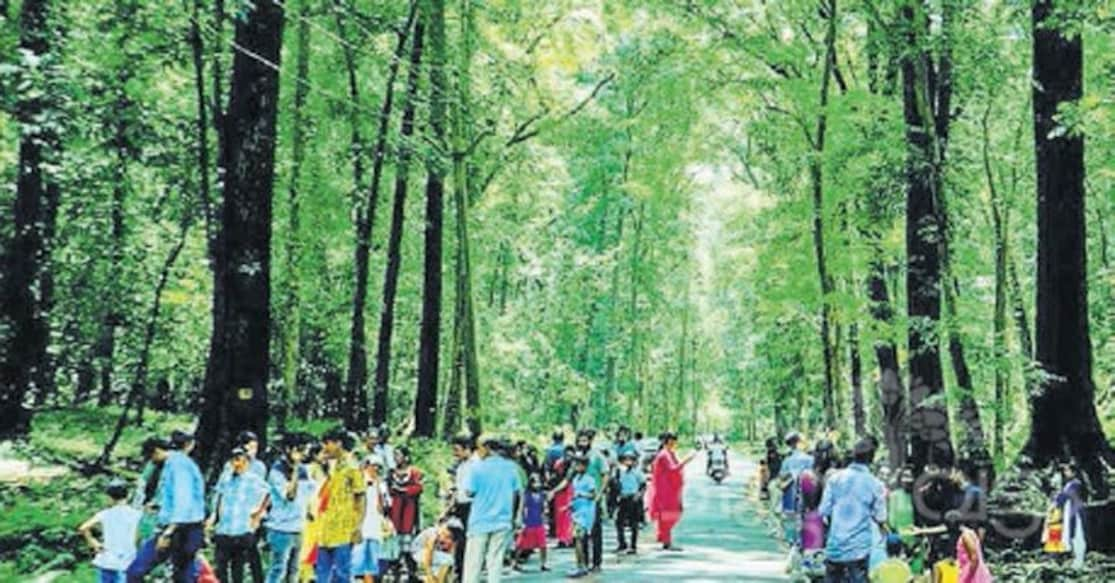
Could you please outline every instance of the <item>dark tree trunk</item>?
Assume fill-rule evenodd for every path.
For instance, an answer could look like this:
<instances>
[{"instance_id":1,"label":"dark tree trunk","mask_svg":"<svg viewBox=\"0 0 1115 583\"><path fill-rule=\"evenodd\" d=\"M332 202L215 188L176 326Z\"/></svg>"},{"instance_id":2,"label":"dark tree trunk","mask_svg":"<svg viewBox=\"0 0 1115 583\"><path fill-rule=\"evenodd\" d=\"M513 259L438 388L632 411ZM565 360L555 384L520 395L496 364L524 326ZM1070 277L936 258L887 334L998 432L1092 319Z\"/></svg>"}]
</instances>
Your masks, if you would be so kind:
<instances>
[{"instance_id":1,"label":"dark tree trunk","mask_svg":"<svg viewBox=\"0 0 1115 583\"><path fill-rule=\"evenodd\" d=\"M414 435L422 437L433 437L436 427L439 360L442 277L442 244L444 173L443 162L436 151L427 163L425 247L423 298L420 337L417 389L414 406ZM431 96L430 129L437 150L444 151L447 93L444 0L428 0L429 11L423 16L428 19L432 57L430 70Z\"/></svg>"},{"instance_id":2,"label":"dark tree trunk","mask_svg":"<svg viewBox=\"0 0 1115 583\"><path fill-rule=\"evenodd\" d=\"M29 432L32 413L25 405L26 395L34 393L39 371L46 363L49 338L47 316L42 310L33 287L40 277L46 250L44 228L47 200L53 181L44 167L52 156L57 140L42 118L47 108L43 91L28 91L17 98L15 117L23 129L20 140L18 177L12 214L13 234L5 255L0 320L8 329L0 372L0 432L0 438L22 435ZM40 64L50 51L49 1L45 0L24 0L21 9L20 49L37 57Z\"/></svg>"},{"instance_id":3,"label":"dark tree trunk","mask_svg":"<svg viewBox=\"0 0 1115 583\"><path fill-rule=\"evenodd\" d=\"M348 429L362 431L367 429L369 420L367 396L367 363L365 317L368 285L369 259L379 191L379 177L374 175L366 199L362 201L359 192L363 185L365 172L364 164L363 143L360 132L360 98L355 50L347 37L341 10L335 9L336 22L341 39L345 41L341 48L345 59L348 85L350 138L350 155L353 172L353 201L355 206L356 226L354 258L355 272L355 286L353 295L348 374L346 382L345 411L345 424ZM386 143L386 132L394 90L393 79L389 79L380 116L376 158L377 169L382 169L383 149ZM398 48L390 66L392 76L398 67L399 53Z\"/></svg>"},{"instance_id":4,"label":"dark tree trunk","mask_svg":"<svg viewBox=\"0 0 1115 583\"><path fill-rule=\"evenodd\" d=\"M816 125L816 136L808 137L813 147L809 168L812 191L813 213L813 243L821 296L821 319L820 326L824 371L824 387L823 400L825 424L830 429L836 426L835 393L836 389L834 348L831 337L832 315L831 296L833 292L833 282L827 268L824 240L824 204L823 161L827 124L827 106L831 81L836 58L835 52L837 7L836 0L829 0L824 7L826 13L825 62L821 80L820 101Z\"/></svg>"},{"instance_id":5,"label":"dark tree trunk","mask_svg":"<svg viewBox=\"0 0 1115 583\"><path fill-rule=\"evenodd\" d=\"M1038 466L1070 457L1090 479L1093 492L1104 498L1108 492L1101 458L1110 464L1114 459L1095 410L1087 295L1084 138L1081 133L1057 131L1059 124L1055 118L1062 104L1073 103L1082 97L1083 73L1083 50L1081 36L1064 34L1051 19L1054 8L1052 0L1036 0L1033 5L1033 100L1038 226L1036 325L1036 361L1044 373L1041 385L1031 398L1032 428L1024 451Z\"/></svg>"},{"instance_id":6,"label":"dark tree trunk","mask_svg":"<svg viewBox=\"0 0 1115 583\"><path fill-rule=\"evenodd\" d=\"M852 389L853 417L854 429L857 436L862 437L867 434L867 425L862 384L862 363L860 353L858 324L853 322L849 329L849 350L850 370Z\"/></svg>"},{"instance_id":7,"label":"dark tree trunk","mask_svg":"<svg viewBox=\"0 0 1115 583\"><path fill-rule=\"evenodd\" d=\"M906 124L907 160L906 242L908 265L906 281L909 325L908 336L910 379L909 387L911 410L909 421L911 460L917 473L928 463L951 453L947 408L942 399L944 393L938 333L941 303L940 274L940 212L937 196L939 160L935 141L942 139L932 114L930 99L937 103L941 80L929 70L932 66L923 33L927 28L927 17L914 2L909 2L901 9L909 46L902 63L904 115Z\"/></svg>"},{"instance_id":8,"label":"dark tree trunk","mask_svg":"<svg viewBox=\"0 0 1115 583\"><path fill-rule=\"evenodd\" d=\"M394 330L394 315L401 263L401 247L405 223L406 200L411 157L413 153L412 140L414 132L416 103L421 69L421 60L424 37L424 21L419 17L413 24L409 69L402 113L399 150L396 165L392 217L389 235L383 289L383 296L377 350L372 418L374 424L378 426L387 421L392 338Z\"/></svg>"},{"instance_id":9,"label":"dark tree trunk","mask_svg":"<svg viewBox=\"0 0 1115 583\"><path fill-rule=\"evenodd\" d=\"M275 143L283 17L281 5L264 1L253 8L236 24L236 43L241 48L234 57L229 106L225 123L225 154L227 169L214 286L214 319L198 434L198 457L207 468L216 467L236 431L254 430L265 446L268 415L267 387L269 371L271 226Z\"/></svg>"}]
</instances>

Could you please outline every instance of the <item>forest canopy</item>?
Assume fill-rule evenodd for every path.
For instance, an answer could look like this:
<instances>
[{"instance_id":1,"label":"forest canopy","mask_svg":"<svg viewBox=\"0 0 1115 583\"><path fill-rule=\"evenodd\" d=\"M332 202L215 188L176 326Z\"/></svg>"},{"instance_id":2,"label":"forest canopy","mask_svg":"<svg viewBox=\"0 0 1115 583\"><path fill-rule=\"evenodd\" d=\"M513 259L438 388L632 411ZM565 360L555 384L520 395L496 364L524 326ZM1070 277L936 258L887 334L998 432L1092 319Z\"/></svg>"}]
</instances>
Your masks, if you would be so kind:
<instances>
[{"instance_id":1,"label":"forest canopy","mask_svg":"<svg viewBox=\"0 0 1115 583\"><path fill-rule=\"evenodd\" d=\"M1115 233L1115 14L1108 3L1090 1L822 0L750 1L192 0L182 2L14 0L0 2L0 241L4 257L0 410L5 436L27 433L37 411L74 406L118 407L121 428L150 411L200 412L202 451L217 451L241 428L265 431L306 419L333 419L359 431L380 424L422 436L449 436L464 428L536 433L539 427L626 422L634 427L723 432L751 441L800 427L882 437L892 462L926 464L952 445L1005 467L1023 453L1041 462L1111 453L1103 436L1115 427L1115 281L1110 240Z\"/></svg>"}]
</instances>

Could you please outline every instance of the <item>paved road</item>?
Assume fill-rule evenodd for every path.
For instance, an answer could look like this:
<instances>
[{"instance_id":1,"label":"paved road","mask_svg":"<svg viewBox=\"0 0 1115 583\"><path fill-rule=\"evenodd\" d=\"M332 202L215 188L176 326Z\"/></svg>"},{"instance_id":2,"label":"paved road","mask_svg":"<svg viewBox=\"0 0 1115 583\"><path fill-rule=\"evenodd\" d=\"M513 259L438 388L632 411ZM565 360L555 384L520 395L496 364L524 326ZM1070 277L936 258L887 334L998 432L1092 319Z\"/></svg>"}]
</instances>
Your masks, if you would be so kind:
<instances>
[{"instance_id":1,"label":"paved road","mask_svg":"<svg viewBox=\"0 0 1115 583\"><path fill-rule=\"evenodd\" d=\"M685 550L678 552L662 552L654 541L653 525L649 525L640 535L639 555L618 557L608 551L615 546L614 525L605 524L605 560L603 572L581 580L602 582L641 583L664 581L701 583L729 581L762 583L790 580L784 573L785 555L757 517L753 502L745 496L745 484L751 479L755 466L741 457L732 456L733 474L723 484L717 485L704 475L704 461L699 457L686 470L685 512L683 520L675 530L675 542ZM503 579L517 583L539 583L565 580L565 575L573 566L572 550L550 550L552 572L541 574L537 558L533 557L526 566L527 572Z\"/></svg>"}]
</instances>

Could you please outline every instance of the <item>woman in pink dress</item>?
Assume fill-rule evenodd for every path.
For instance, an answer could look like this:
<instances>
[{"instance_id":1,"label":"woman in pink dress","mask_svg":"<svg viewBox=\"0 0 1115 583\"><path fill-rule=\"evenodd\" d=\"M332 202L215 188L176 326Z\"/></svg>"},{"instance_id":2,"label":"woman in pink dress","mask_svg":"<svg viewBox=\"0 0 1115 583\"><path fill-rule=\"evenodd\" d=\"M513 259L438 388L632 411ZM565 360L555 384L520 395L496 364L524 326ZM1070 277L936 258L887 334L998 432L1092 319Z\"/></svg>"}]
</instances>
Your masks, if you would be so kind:
<instances>
[{"instance_id":1,"label":"woman in pink dress","mask_svg":"<svg viewBox=\"0 0 1115 583\"><path fill-rule=\"evenodd\" d=\"M982 544L980 534L969 526L961 523L959 527L959 534L956 545L956 559L959 573L957 583L993 583L993 578L982 554ZM946 523L959 519L957 511L951 511L945 516Z\"/></svg>"},{"instance_id":2,"label":"woman in pink dress","mask_svg":"<svg viewBox=\"0 0 1115 583\"><path fill-rule=\"evenodd\" d=\"M654 460L652 474L653 495L649 510L650 517L657 522L657 539L663 546L664 550L681 550L673 545L672 530L682 516L682 495L684 484L684 467L695 458L696 452L692 453L680 462L676 454L677 434L667 433L662 438L663 446Z\"/></svg>"}]
</instances>

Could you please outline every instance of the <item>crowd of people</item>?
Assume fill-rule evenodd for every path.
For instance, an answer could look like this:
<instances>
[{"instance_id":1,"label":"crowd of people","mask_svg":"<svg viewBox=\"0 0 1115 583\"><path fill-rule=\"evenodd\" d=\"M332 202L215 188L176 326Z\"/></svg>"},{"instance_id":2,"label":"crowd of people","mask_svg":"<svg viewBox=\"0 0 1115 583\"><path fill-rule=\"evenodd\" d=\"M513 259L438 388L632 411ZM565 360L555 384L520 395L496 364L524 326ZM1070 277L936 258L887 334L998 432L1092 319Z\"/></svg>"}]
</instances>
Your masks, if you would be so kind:
<instances>
[{"instance_id":1,"label":"crowd of people","mask_svg":"<svg viewBox=\"0 0 1115 583\"><path fill-rule=\"evenodd\" d=\"M791 547L790 569L800 575L830 583L909 583L916 575L934 583L991 583L992 576L982 551L987 529L986 492L990 479L990 465L974 458L955 462L951 452L941 452L916 480L912 467L896 472L874 465L878 443L872 438L861 439L845 455L838 451L832 439L820 438L811 449L804 436L794 431L785 437L782 448L776 439L767 440L765 458L760 461L759 479L762 496L772 502L783 519L783 534ZM1084 546L1080 516L1080 482L1066 469L1064 487L1054 506L1056 513L1066 515L1074 531L1064 536L1082 556ZM1064 542L1057 528L1056 543Z\"/></svg>"},{"instance_id":2,"label":"crowd of people","mask_svg":"<svg viewBox=\"0 0 1115 583\"><path fill-rule=\"evenodd\" d=\"M193 458L194 436L182 431L147 439L141 448L145 466L135 486L115 480L105 490L111 504L78 527L95 554L93 562L103 583L141 582L163 565L177 583L241 583L247 577L252 583L419 581L430 583L500 581L505 568L523 571L536 554L540 571L549 571L548 547L573 550L577 567L566 575L575 579L603 569L605 521L615 521L616 554L636 555L641 531L653 522L657 541L663 550L679 550L672 533L682 514L683 470L696 454L678 457L676 434L664 433L650 440L622 426L609 438L592 429L581 429L569 445L559 430L544 451L525 441L463 435L451 440L454 462L445 475L428 477L416 466L406 445L393 446L385 429L372 430L362 440L340 428L316 437L298 433L284 434L276 443L267 464L261 457L258 436L246 431L239 434L212 488ZM442 503L432 524L423 524L423 495ZM212 548L212 566L199 551Z\"/></svg>"}]
</instances>

